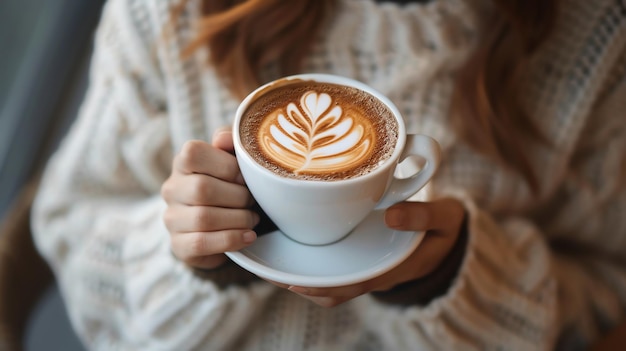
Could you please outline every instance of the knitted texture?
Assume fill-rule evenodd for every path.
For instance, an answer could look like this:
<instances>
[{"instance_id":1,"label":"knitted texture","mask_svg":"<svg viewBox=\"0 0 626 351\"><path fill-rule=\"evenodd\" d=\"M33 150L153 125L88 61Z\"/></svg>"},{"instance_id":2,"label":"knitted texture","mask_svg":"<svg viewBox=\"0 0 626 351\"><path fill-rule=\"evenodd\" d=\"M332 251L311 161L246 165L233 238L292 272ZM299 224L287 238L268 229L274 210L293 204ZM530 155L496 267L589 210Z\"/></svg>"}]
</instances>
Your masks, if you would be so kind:
<instances>
[{"instance_id":1,"label":"knitted texture","mask_svg":"<svg viewBox=\"0 0 626 351\"><path fill-rule=\"evenodd\" d=\"M442 0L403 6L391 3L378 4L371 0L342 0L306 59L303 71L332 73L359 79L384 93L401 109L411 133L424 133L441 141L444 161L435 179L418 195L421 199L453 195L465 203L468 213L468 245L459 273L447 293L424 306L393 306L366 295L327 310L232 267L198 273L175 259L169 249L169 235L161 219L165 206L159 195L161 183L169 176L172 157L188 139L209 140L216 129L230 124L238 103L206 65L207 49L201 49L188 60L180 60L180 52L194 35L194 23L201 14L198 0L191 0L169 32L172 0L111 0L106 5L96 39L89 90L76 123L48 165L34 208L35 242L56 273L74 327L88 348L98 350L529 350L582 348L624 317L626 302L626 186L626 120L626 10L619 0L564 0L555 33L532 64L524 101L538 127L553 145L528 143L528 151L541 185L540 195L534 198L522 178L475 152L455 136L448 117L454 69L463 63L480 35L477 23L490 9L488 0ZM277 78L268 66L263 78Z\"/></svg>"}]
</instances>

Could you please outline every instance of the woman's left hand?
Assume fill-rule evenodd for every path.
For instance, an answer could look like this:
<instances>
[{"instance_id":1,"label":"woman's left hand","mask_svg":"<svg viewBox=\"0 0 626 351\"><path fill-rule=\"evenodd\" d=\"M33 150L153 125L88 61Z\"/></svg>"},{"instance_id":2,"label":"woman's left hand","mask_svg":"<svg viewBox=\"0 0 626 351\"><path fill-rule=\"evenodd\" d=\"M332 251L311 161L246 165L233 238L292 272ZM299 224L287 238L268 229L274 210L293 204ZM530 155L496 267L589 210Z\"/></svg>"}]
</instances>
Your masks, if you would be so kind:
<instances>
[{"instance_id":1,"label":"woman's left hand","mask_svg":"<svg viewBox=\"0 0 626 351\"><path fill-rule=\"evenodd\" d=\"M465 210L461 202L450 197L429 202L405 202L394 205L388 209L385 214L386 225L391 228L404 231L426 231L426 235L421 243L413 253L402 263L390 271L370 280L348 286L321 288L314 287L292 286L274 283L306 298L321 306L332 307L369 292L388 290L399 284L414 280L425 276L437 268L453 247L464 224Z\"/></svg>"}]
</instances>

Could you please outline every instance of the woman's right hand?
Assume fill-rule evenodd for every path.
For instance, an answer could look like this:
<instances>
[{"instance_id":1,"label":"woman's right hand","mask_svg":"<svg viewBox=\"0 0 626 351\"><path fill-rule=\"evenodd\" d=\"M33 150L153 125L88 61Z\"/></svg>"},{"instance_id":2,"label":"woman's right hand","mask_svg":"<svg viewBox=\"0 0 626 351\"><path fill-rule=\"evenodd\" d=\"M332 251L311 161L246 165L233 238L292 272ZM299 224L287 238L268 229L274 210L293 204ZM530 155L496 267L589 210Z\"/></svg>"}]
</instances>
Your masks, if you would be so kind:
<instances>
[{"instance_id":1,"label":"woman's right hand","mask_svg":"<svg viewBox=\"0 0 626 351\"><path fill-rule=\"evenodd\" d=\"M174 157L171 176L162 184L161 195L168 205L164 215L164 222L171 235L171 250L176 257L192 267L209 269L218 267L227 260L224 252L238 250L251 244L256 238L256 234L252 229L259 221L259 215L250 209L254 201L243 181L236 159L233 154L232 134L229 130L215 133L211 144L200 141L187 141L180 152Z\"/></svg>"}]
</instances>

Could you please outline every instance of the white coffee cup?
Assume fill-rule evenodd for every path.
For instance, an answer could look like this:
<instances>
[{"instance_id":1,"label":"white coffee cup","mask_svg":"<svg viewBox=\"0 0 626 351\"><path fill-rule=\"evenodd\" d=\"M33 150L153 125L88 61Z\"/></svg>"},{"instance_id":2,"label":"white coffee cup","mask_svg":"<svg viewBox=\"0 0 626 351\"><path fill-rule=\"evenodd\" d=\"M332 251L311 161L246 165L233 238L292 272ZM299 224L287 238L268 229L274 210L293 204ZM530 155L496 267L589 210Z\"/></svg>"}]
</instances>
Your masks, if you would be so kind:
<instances>
[{"instance_id":1,"label":"white coffee cup","mask_svg":"<svg viewBox=\"0 0 626 351\"><path fill-rule=\"evenodd\" d=\"M337 241L349 234L372 210L385 208L409 198L422 188L433 176L440 162L440 153L439 144L433 139L427 136L414 134L407 135L403 119L397 108L387 97L365 84L355 80L339 76L324 74L303 74L283 78L263 85L248 95L238 107L233 127L235 153L243 176L250 191L259 205L283 233L292 239L304 244L315 245L329 244ZM391 156L371 172L354 178L328 181L294 179L281 176L256 162L244 147L239 133L242 117L250 104L261 95L276 86L283 86L290 81L311 81L343 85L359 89L374 96L392 112L398 124L398 136L395 148ZM418 172L408 177L400 179L394 176L397 165L404 159L412 160L411 155L426 161Z\"/></svg>"}]
</instances>

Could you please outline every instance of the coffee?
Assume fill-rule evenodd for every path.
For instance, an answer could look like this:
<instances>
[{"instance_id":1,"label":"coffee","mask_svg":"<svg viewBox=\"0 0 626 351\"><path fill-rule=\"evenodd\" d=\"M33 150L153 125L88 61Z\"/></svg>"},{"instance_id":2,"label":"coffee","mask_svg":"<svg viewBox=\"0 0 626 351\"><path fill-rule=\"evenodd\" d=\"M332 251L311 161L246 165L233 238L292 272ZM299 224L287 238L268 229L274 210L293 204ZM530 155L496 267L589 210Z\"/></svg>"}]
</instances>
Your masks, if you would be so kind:
<instances>
[{"instance_id":1,"label":"coffee","mask_svg":"<svg viewBox=\"0 0 626 351\"><path fill-rule=\"evenodd\" d=\"M242 117L239 130L243 146L257 163L283 177L310 180L339 180L353 178L369 173L390 157L394 151L398 137L398 123L393 114L386 105L370 94L355 88L339 85L302 80L263 90L248 107Z\"/></svg>"}]
</instances>

